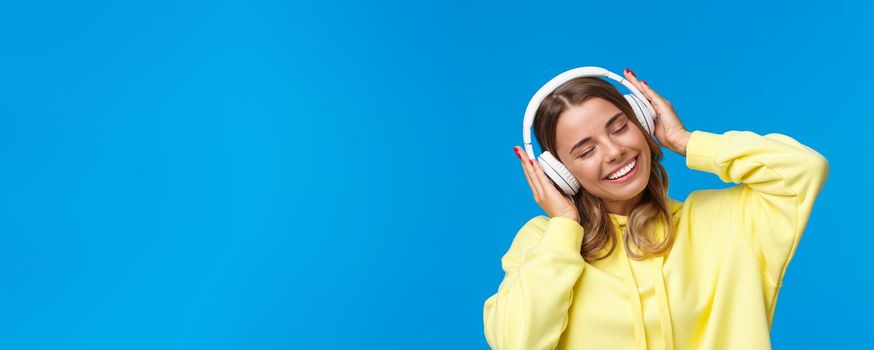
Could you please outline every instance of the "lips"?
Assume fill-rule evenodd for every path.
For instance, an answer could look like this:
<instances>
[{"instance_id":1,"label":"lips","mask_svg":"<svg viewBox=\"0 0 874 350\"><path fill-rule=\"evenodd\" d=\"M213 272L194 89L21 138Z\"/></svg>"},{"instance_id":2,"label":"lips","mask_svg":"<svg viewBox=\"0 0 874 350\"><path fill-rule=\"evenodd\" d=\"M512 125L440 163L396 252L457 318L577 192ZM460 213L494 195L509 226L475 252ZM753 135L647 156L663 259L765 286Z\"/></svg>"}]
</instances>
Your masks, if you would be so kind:
<instances>
[{"instance_id":1,"label":"lips","mask_svg":"<svg viewBox=\"0 0 874 350\"><path fill-rule=\"evenodd\" d=\"M613 174L617 172L633 162L637 159L639 155L638 155L619 166L610 172L602 179L609 180L610 180L609 177ZM638 166L636 163L635 167Z\"/></svg>"}]
</instances>

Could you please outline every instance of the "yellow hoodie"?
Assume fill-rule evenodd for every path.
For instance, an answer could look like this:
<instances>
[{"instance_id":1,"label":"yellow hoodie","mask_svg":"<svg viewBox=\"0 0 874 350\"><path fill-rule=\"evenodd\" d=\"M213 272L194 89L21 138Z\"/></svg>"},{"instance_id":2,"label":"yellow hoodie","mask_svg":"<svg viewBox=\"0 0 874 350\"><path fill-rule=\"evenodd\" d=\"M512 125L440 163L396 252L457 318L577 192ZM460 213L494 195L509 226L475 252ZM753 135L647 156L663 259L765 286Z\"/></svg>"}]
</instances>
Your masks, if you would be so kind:
<instances>
[{"instance_id":1,"label":"yellow hoodie","mask_svg":"<svg viewBox=\"0 0 874 350\"><path fill-rule=\"evenodd\" d=\"M741 184L726 189L693 191L683 203L669 198L675 235L673 246L667 255L639 260L627 258L621 234L626 224L627 216L609 214L616 229L617 248L608 258L588 264L579 254L585 230L575 221L567 218L538 216L527 222L519 231L501 261L505 276L496 293L484 302L485 337L492 349L744 349L770 349L769 332L782 279L804 230L815 199L828 177L829 165L822 155L787 136L779 134L758 135L747 131L729 131L723 134L693 131L687 145L686 167L716 174L723 181ZM663 232L659 224L656 232Z\"/></svg>"}]
</instances>

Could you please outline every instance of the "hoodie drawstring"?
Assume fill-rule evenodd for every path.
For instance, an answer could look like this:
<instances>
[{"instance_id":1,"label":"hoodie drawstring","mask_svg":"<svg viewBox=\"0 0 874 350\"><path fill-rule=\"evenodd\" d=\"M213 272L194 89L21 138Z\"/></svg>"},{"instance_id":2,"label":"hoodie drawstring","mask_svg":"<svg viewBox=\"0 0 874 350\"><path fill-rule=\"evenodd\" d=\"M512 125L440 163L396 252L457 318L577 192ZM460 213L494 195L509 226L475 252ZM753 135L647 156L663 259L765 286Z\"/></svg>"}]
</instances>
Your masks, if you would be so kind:
<instances>
[{"instance_id":1,"label":"hoodie drawstring","mask_svg":"<svg viewBox=\"0 0 874 350\"><path fill-rule=\"evenodd\" d=\"M626 266L624 279L627 287L631 295L631 308L635 339L634 343L636 349L643 350L648 350L646 338L643 310L638 287L634 277L630 260L623 248L623 250L620 255L624 261ZM661 332L664 343L664 349L669 350L674 350L673 334L670 311L668 301L663 274L664 257L660 255L655 257L648 262L655 265L656 276L655 287L657 302L659 306ZM624 245L620 234L619 243ZM660 224L657 229L662 229Z\"/></svg>"},{"instance_id":2,"label":"hoodie drawstring","mask_svg":"<svg viewBox=\"0 0 874 350\"><path fill-rule=\"evenodd\" d=\"M642 312L642 307L638 290L637 284L633 276L631 265L626 253L623 251L620 255L625 262L627 269L624 277L626 286L630 293L632 318L634 328L635 340L635 348L642 350L646 350L647 348L644 320Z\"/></svg>"},{"instance_id":3,"label":"hoodie drawstring","mask_svg":"<svg viewBox=\"0 0 874 350\"><path fill-rule=\"evenodd\" d=\"M653 261L656 266L656 273L658 278L656 282L656 295L658 300L660 316L661 327L664 343L664 348L667 350L674 350L673 332L672 328L671 317L663 273L664 260L663 256L657 256Z\"/></svg>"}]
</instances>

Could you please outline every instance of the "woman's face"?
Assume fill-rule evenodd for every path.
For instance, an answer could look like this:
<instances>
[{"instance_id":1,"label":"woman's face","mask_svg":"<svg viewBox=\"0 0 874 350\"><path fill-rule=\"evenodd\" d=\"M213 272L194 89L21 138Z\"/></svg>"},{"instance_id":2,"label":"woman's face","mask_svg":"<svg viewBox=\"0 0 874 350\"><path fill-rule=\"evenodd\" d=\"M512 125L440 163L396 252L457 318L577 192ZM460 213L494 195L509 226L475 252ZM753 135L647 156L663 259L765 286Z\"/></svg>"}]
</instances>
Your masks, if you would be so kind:
<instances>
[{"instance_id":1,"label":"woman's face","mask_svg":"<svg viewBox=\"0 0 874 350\"><path fill-rule=\"evenodd\" d=\"M595 97L568 109L559 116L556 132L556 146L557 156L576 178L584 189L593 195L602 199L609 212L627 215L640 200L644 189L648 183L650 172L650 148L642 131L630 120L636 116L627 116L618 108L606 100ZM633 161L637 164L621 178L611 179L618 169L621 175Z\"/></svg>"}]
</instances>

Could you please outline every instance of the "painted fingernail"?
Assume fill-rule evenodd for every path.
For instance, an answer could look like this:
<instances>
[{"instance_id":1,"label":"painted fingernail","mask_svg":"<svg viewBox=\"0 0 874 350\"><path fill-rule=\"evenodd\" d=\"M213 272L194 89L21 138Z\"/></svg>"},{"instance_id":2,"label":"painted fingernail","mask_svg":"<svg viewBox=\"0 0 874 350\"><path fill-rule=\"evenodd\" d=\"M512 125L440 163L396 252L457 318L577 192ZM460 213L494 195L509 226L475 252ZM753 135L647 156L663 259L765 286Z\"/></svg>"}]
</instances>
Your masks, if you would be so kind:
<instances>
[{"instance_id":1,"label":"painted fingernail","mask_svg":"<svg viewBox=\"0 0 874 350\"><path fill-rule=\"evenodd\" d=\"M518 148L514 146L513 151L514 149L514 152L521 161L522 158L518 150Z\"/></svg>"},{"instance_id":2,"label":"painted fingernail","mask_svg":"<svg viewBox=\"0 0 874 350\"><path fill-rule=\"evenodd\" d=\"M532 159L529 159L530 164L531 164L533 167L534 163Z\"/></svg>"},{"instance_id":3,"label":"painted fingernail","mask_svg":"<svg viewBox=\"0 0 874 350\"><path fill-rule=\"evenodd\" d=\"M631 70L627 68L626 67L626 72L630 73L632 76L636 77L635 73Z\"/></svg>"},{"instance_id":4,"label":"painted fingernail","mask_svg":"<svg viewBox=\"0 0 874 350\"><path fill-rule=\"evenodd\" d=\"M642 80L642 83L648 86L648 85L645 80Z\"/></svg>"}]
</instances>

